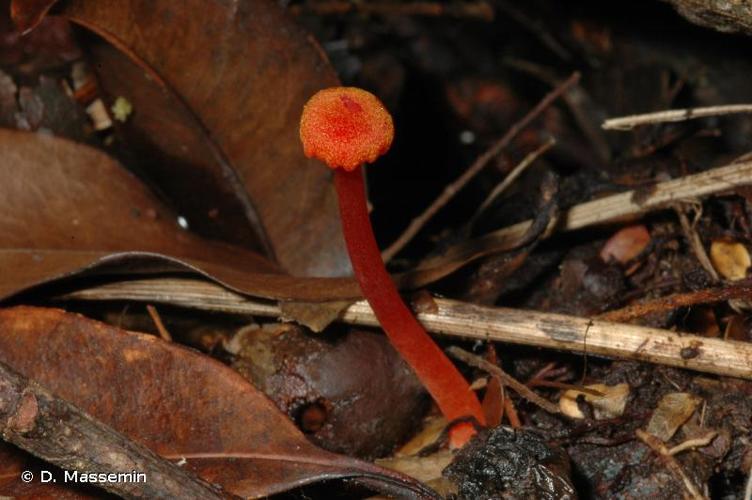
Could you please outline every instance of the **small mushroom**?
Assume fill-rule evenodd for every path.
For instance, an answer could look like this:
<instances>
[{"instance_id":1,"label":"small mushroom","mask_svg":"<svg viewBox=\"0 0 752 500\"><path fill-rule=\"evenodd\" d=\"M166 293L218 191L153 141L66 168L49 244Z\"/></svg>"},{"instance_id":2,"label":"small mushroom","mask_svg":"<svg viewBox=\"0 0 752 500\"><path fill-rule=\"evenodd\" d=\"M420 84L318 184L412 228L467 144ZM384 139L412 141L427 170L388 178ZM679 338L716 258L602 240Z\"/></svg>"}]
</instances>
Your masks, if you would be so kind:
<instances>
[{"instance_id":1,"label":"small mushroom","mask_svg":"<svg viewBox=\"0 0 752 500\"><path fill-rule=\"evenodd\" d=\"M335 87L318 91L305 105L301 119L300 136L306 156L319 159L335 170L334 176L344 236L356 278L364 295L394 347L412 368L449 422L472 416L481 424L486 424L480 403L462 375L427 333L404 303L385 267L370 224L361 165L374 161L388 150L393 140L394 129L391 116L376 96L362 89L350 87ZM461 448L476 432L469 422L462 422L454 425L450 432L450 446Z\"/></svg>"}]
</instances>

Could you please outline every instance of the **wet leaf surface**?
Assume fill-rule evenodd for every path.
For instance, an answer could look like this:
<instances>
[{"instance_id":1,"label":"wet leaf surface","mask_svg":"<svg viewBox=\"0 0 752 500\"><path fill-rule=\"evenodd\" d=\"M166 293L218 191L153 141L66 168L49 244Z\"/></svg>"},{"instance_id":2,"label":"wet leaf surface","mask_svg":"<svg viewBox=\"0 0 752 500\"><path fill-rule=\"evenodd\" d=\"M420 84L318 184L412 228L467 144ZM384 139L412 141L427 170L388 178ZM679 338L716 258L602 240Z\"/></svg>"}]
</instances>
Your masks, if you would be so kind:
<instances>
[{"instance_id":1,"label":"wet leaf surface","mask_svg":"<svg viewBox=\"0 0 752 500\"><path fill-rule=\"evenodd\" d=\"M53 11L102 36L128 56L98 42L90 45L90 53L104 89L111 101L123 95L136 111L122 128L128 141L144 157L153 157L147 172L201 234L247 245L255 243L267 248L291 274L342 275L349 269L329 170L303 156L298 137L298 121L304 101L319 88L336 85L337 79L311 38L287 19L274 2L241 2L225 0L179 2L131 0L127 1L71 1L60 3ZM15 18L32 26L51 2L13 1Z\"/></svg>"},{"instance_id":2,"label":"wet leaf surface","mask_svg":"<svg viewBox=\"0 0 752 500\"><path fill-rule=\"evenodd\" d=\"M20 307L0 311L0 359L27 377L35 379L57 394L133 439L174 461L186 459L185 466L210 482L220 483L227 491L245 497L259 497L317 481L351 477L392 492L414 497L431 495L429 491L418 484L367 463L321 450L310 444L291 422L267 398L233 370L192 350L147 335L125 332L62 310Z\"/></svg>"}]
</instances>

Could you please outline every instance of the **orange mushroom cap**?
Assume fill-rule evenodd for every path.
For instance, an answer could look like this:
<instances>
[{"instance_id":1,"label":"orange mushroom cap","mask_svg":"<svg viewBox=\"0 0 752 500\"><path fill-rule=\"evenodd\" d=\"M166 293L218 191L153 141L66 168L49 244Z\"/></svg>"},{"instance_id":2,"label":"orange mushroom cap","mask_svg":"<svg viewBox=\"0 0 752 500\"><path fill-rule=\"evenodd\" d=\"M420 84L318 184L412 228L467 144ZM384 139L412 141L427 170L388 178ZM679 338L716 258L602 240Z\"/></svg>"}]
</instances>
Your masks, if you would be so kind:
<instances>
[{"instance_id":1,"label":"orange mushroom cap","mask_svg":"<svg viewBox=\"0 0 752 500\"><path fill-rule=\"evenodd\" d=\"M394 133L392 117L379 99L369 92L356 87L332 87L320 91L311 97L304 107L300 124L300 136L306 157L319 159L332 168L343 168L349 172L364 163L372 163L390 148Z\"/></svg>"}]
</instances>

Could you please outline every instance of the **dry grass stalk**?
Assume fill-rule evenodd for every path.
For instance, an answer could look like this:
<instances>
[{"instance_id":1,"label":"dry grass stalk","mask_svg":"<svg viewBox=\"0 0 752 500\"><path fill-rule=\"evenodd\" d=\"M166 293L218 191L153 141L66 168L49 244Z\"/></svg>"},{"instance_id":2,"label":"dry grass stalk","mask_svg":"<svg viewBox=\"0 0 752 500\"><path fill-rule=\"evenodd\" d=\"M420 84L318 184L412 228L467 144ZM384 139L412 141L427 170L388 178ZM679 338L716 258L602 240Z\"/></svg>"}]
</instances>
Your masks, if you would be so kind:
<instances>
[{"instance_id":1,"label":"dry grass stalk","mask_svg":"<svg viewBox=\"0 0 752 500\"><path fill-rule=\"evenodd\" d=\"M656 453L666 466L682 483L687 491L687 497L693 500L704 500L708 497L700 493L696 486L686 474L679 463L670 453L663 442L654 436L639 429L635 431L637 437L652 450Z\"/></svg>"},{"instance_id":2,"label":"dry grass stalk","mask_svg":"<svg viewBox=\"0 0 752 500\"><path fill-rule=\"evenodd\" d=\"M457 337L543 347L615 358L636 360L728 376L752 379L752 344L678 333L672 331L548 313L502 308L485 307L447 299L435 299L437 311L418 313L419 320L430 332ZM277 304L248 298L211 283L193 279L171 279L138 280L102 285L77 291L67 295L67 299L104 300L129 300L164 303L205 310L273 317L279 317L283 314ZM349 324L377 326L376 318L367 303L362 301L353 304L346 309L340 319Z\"/></svg>"},{"instance_id":3,"label":"dry grass stalk","mask_svg":"<svg viewBox=\"0 0 752 500\"><path fill-rule=\"evenodd\" d=\"M525 399L539 406L549 412L555 414L561 413L557 405L541 397L526 386L512 377L495 364L455 346L447 348L448 354L457 359L477 368L481 369L493 375L498 376L504 386L508 387Z\"/></svg>"},{"instance_id":4,"label":"dry grass stalk","mask_svg":"<svg viewBox=\"0 0 752 500\"><path fill-rule=\"evenodd\" d=\"M613 195L576 205L562 212L556 219L552 220L545 234L550 235L557 231L570 231L602 224L635 219L644 214L656 210L669 208L682 201L693 201L707 196L730 191L739 186L752 184L752 161L742 161L696 174ZM524 236L533 222L528 220L492 232L473 240L448 249L444 254L421 262L419 269L432 267L463 256L471 248L493 247L495 253L514 248Z\"/></svg>"},{"instance_id":5,"label":"dry grass stalk","mask_svg":"<svg viewBox=\"0 0 752 500\"><path fill-rule=\"evenodd\" d=\"M752 113L752 105L748 104L738 104L736 105L727 105L682 109L668 110L644 114L627 116L608 119L603 122L602 128L606 130L618 130L627 131L641 125L656 124L671 122L677 122L706 117L730 115L731 114L748 114Z\"/></svg>"}]
</instances>

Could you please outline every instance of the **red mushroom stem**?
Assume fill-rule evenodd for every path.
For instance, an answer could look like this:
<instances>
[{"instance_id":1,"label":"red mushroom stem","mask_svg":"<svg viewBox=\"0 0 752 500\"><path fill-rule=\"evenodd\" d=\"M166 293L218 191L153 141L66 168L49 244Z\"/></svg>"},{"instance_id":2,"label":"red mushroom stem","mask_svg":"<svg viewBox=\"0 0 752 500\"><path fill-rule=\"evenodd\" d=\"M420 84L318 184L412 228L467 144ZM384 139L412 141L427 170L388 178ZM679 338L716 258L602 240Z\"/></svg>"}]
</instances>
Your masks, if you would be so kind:
<instances>
[{"instance_id":1,"label":"red mushroom stem","mask_svg":"<svg viewBox=\"0 0 752 500\"><path fill-rule=\"evenodd\" d=\"M467 382L443 352L433 341L402 300L393 281L387 272L372 230L367 207L362 164L374 161L388 150L392 142L394 130L391 115L375 95L361 89L350 87L336 87L319 91L305 105L301 119L300 134L306 156L319 158L335 170L335 182L344 234L355 275L363 293L392 344L410 366L449 422L465 417L473 417L481 424L485 424L482 407ZM463 422L450 429L450 444L455 447L461 447L475 432L471 423Z\"/></svg>"},{"instance_id":2,"label":"red mushroom stem","mask_svg":"<svg viewBox=\"0 0 752 500\"><path fill-rule=\"evenodd\" d=\"M440 348L431 338L402 300L393 281L385 268L370 222L366 200L362 169L358 167L350 172L340 168L335 171L335 182L344 234L355 276L366 299L394 347L412 368L447 420L451 421L465 417L474 417L480 424L484 424L485 418L480 403L464 378ZM450 434L450 444L454 447L461 447L475 432L471 423L461 423L454 426Z\"/></svg>"}]
</instances>

